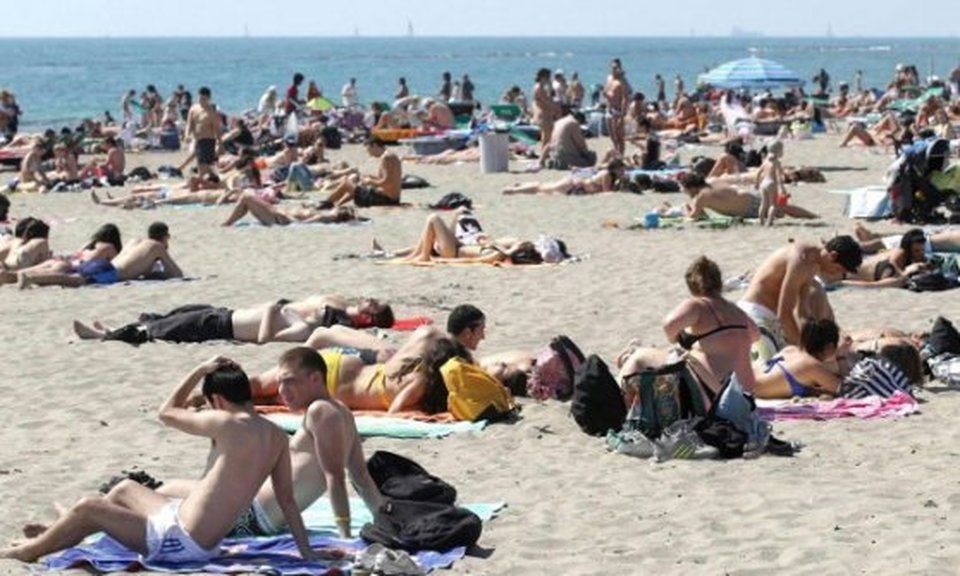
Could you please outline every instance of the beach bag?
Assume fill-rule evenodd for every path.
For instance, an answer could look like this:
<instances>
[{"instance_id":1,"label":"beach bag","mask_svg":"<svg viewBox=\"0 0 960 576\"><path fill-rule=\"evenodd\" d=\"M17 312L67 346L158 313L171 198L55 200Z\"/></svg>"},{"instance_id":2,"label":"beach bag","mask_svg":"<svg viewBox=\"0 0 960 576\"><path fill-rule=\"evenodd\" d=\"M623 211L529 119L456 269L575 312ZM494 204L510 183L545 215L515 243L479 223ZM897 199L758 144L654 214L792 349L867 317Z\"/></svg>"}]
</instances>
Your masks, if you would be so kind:
<instances>
[{"instance_id":1,"label":"beach bag","mask_svg":"<svg viewBox=\"0 0 960 576\"><path fill-rule=\"evenodd\" d=\"M401 186L402 189L421 189L430 187L430 183L423 178L412 174L407 174L402 177Z\"/></svg>"},{"instance_id":2,"label":"beach bag","mask_svg":"<svg viewBox=\"0 0 960 576\"><path fill-rule=\"evenodd\" d=\"M456 501L457 493L455 488L441 479L428 473L423 467L408 458L386 451L377 451L367 461L368 472L382 494L388 498L442 504L452 504Z\"/></svg>"},{"instance_id":3,"label":"beach bag","mask_svg":"<svg viewBox=\"0 0 960 576\"><path fill-rule=\"evenodd\" d=\"M499 381L476 365L457 357L447 361L440 370L445 385L448 391L448 408L455 418L462 421L501 420L515 412L516 406L510 393Z\"/></svg>"},{"instance_id":4,"label":"beach bag","mask_svg":"<svg viewBox=\"0 0 960 576\"><path fill-rule=\"evenodd\" d=\"M741 458L749 436L730 421L709 416L698 420L694 427L696 433L704 443L717 449L718 453L717 457L721 459L728 459Z\"/></svg>"},{"instance_id":5,"label":"beach bag","mask_svg":"<svg viewBox=\"0 0 960 576\"><path fill-rule=\"evenodd\" d=\"M680 192L681 189L679 184L676 180L654 177L652 180L652 191L659 193L669 193Z\"/></svg>"},{"instance_id":6,"label":"beach bag","mask_svg":"<svg viewBox=\"0 0 960 576\"><path fill-rule=\"evenodd\" d=\"M839 395L848 398L858 399L873 396L888 398L897 392L911 393L912 387L909 380L900 368L883 358L879 357L869 357L861 360L853 367L850 373L841 384Z\"/></svg>"},{"instance_id":7,"label":"beach bag","mask_svg":"<svg viewBox=\"0 0 960 576\"><path fill-rule=\"evenodd\" d=\"M435 203L429 205L429 208L436 210L452 210L460 207L464 207L468 209L472 209L472 200L468 197L458 192L452 192L443 196Z\"/></svg>"},{"instance_id":8,"label":"beach bag","mask_svg":"<svg viewBox=\"0 0 960 576\"><path fill-rule=\"evenodd\" d=\"M534 243L535 248L541 256L543 262L548 263L558 263L570 257L563 241L553 237L541 234Z\"/></svg>"},{"instance_id":9,"label":"beach bag","mask_svg":"<svg viewBox=\"0 0 960 576\"><path fill-rule=\"evenodd\" d=\"M707 412L700 386L690 375L685 363L681 361L655 370L648 370L627 376L624 380L626 386L636 388L637 401L631 411L630 422L651 439L657 439L667 427L677 421L706 416Z\"/></svg>"},{"instance_id":10,"label":"beach bag","mask_svg":"<svg viewBox=\"0 0 960 576\"><path fill-rule=\"evenodd\" d=\"M621 391L605 363L599 356L590 355L575 372L573 393L570 412L576 422L585 433L596 436L605 435L609 430L620 431L625 420L627 411Z\"/></svg>"},{"instance_id":11,"label":"beach bag","mask_svg":"<svg viewBox=\"0 0 960 576\"><path fill-rule=\"evenodd\" d=\"M936 318L926 343L924 349L929 356L938 356L942 354L953 354L960 355L960 334L951 322L941 316Z\"/></svg>"},{"instance_id":12,"label":"beach bag","mask_svg":"<svg viewBox=\"0 0 960 576\"><path fill-rule=\"evenodd\" d=\"M960 286L960 281L954 278L949 278L939 271L933 271L916 274L907 279L906 288L914 292L935 292L948 290Z\"/></svg>"},{"instance_id":13,"label":"beach bag","mask_svg":"<svg viewBox=\"0 0 960 576\"><path fill-rule=\"evenodd\" d=\"M415 552L423 550L444 551L459 547L473 546L478 541L482 531L482 521L477 515L467 509L445 504L387 499L374 513L374 522L365 524L360 531L361 538L372 543L379 543L389 548Z\"/></svg>"},{"instance_id":14,"label":"beach bag","mask_svg":"<svg viewBox=\"0 0 960 576\"><path fill-rule=\"evenodd\" d=\"M527 392L530 397L540 400L550 399L567 400L573 395L573 384L577 368L584 363L585 358L581 350L571 339L563 334L552 339L546 348L540 350L536 355L534 370L527 383Z\"/></svg>"},{"instance_id":15,"label":"beach bag","mask_svg":"<svg viewBox=\"0 0 960 576\"><path fill-rule=\"evenodd\" d=\"M342 146L342 136L340 130L336 127L329 126L324 128L321 133L324 143L325 148L333 150L339 150Z\"/></svg>"}]
</instances>

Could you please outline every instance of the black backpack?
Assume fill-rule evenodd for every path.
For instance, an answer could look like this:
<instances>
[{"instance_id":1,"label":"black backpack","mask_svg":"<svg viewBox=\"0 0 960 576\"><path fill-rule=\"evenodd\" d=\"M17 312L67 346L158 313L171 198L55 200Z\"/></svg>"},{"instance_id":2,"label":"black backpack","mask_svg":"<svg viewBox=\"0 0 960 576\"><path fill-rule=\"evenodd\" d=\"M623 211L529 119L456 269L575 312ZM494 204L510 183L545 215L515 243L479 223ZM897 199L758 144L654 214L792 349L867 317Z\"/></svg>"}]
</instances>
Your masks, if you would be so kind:
<instances>
[{"instance_id":1,"label":"black backpack","mask_svg":"<svg viewBox=\"0 0 960 576\"><path fill-rule=\"evenodd\" d=\"M938 271L918 273L909 277L906 285L907 289L916 292L938 292L960 287L960 281L946 276L942 273Z\"/></svg>"},{"instance_id":2,"label":"black backpack","mask_svg":"<svg viewBox=\"0 0 960 576\"><path fill-rule=\"evenodd\" d=\"M322 131L322 136L324 140L325 149L337 150L342 147L342 135L339 128L327 126Z\"/></svg>"},{"instance_id":3,"label":"black backpack","mask_svg":"<svg viewBox=\"0 0 960 576\"><path fill-rule=\"evenodd\" d=\"M581 429L588 434L597 436L606 434L608 430L619 431L625 421L627 410L620 389L603 360L595 355L590 355L576 371L570 412Z\"/></svg>"},{"instance_id":4,"label":"black backpack","mask_svg":"<svg viewBox=\"0 0 960 576\"><path fill-rule=\"evenodd\" d=\"M477 515L467 509L445 504L396 500L386 500L374 514L374 521L363 526L359 535L366 541L381 544L392 549L400 549L412 552L424 550L444 551L459 547L468 547L477 543L482 531L482 521Z\"/></svg>"},{"instance_id":5,"label":"black backpack","mask_svg":"<svg viewBox=\"0 0 960 576\"><path fill-rule=\"evenodd\" d=\"M930 350L932 356L936 356L942 354L955 354L960 355L960 334L951 322L944 317L940 316L935 320L925 347Z\"/></svg>"},{"instance_id":6,"label":"black backpack","mask_svg":"<svg viewBox=\"0 0 960 576\"><path fill-rule=\"evenodd\" d=\"M436 202L429 205L429 208L436 210L452 210L461 207L472 208L472 200L468 197L458 192L452 192L446 194Z\"/></svg>"},{"instance_id":7,"label":"black backpack","mask_svg":"<svg viewBox=\"0 0 960 576\"><path fill-rule=\"evenodd\" d=\"M377 451L367 460L367 470L382 494L389 498L403 500L449 504L456 502L457 493L455 488L441 479L428 473L425 469L415 462L402 456L386 451Z\"/></svg>"}]
</instances>

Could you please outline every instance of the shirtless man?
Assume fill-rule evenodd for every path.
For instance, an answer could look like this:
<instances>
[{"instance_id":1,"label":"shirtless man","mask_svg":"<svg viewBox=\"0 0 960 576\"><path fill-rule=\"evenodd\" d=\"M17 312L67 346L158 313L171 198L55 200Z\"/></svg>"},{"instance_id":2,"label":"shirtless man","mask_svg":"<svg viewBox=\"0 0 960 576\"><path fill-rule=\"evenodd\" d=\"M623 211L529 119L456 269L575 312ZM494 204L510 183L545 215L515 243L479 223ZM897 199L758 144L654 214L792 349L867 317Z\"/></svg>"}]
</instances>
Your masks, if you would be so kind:
<instances>
[{"instance_id":1,"label":"shirtless man","mask_svg":"<svg viewBox=\"0 0 960 576\"><path fill-rule=\"evenodd\" d=\"M692 172L684 176L681 183L682 189L692 200L683 206L685 217L692 219L700 219L707 216L706 210L709 209L722 215L753 219L759 218L761 200L758 194L751 192L743 192L731 187L713 187L707 184L704 178L699 174ZM776 207L776 215L807 219L815 219L819 216L798 206L788 204Z\"/></svg>"},{"instance_id":2,"label":"shirtless man","mask_svg":"<svg viewBox=\"0 0 960 576\"><path fill-rule=\"evenodd\" d=\"M480 342L485 339L485 315L481 310L471 304L462 304L454 308L448 317L447 324L447 333L471 352L476 352Z\"/></svg>"},{"instance_id":3,"label":"shirtless man","mask_svg":"<svg viewBox=\"0 0 960 576\"><path fill-rule=\"evenodd\" d=\"M327 391L336 399L352 410L386 411L392 413L426 408L423 403L431 383L424 363L440 342L449 339L441 330L431 326L419 327L395 353L380 339L366 333L339 326L318 328L307 342L308 346L319 351L328 369L326 381ZM266 402L279 400L279 369L273 369L252 379L254 396ZM335 348L351 348L362 352L357 355L343 353ZM446 410L445 405L436 411Z\"/></svg>"},{"instance_id":4,"label":"shirtless man","mask_svg":"<svg viewBox=\"0 0 960 576\"><path fill-rule=\"evenodd\" d=\"M814 278L819 275L836 275L845 272L856 273L862 262L861 248L851 236L837 236L821 246L803 242L796 242L775 251L759 268L752 278L750 284L738 305L759 327L762 339L753 346L753 359L767 361L778 351L788 344L798 345L800 341L799 320L832 318L833 314L822 288Z\"/></svg>"},{"instance_id":5,"label":"shirtless man","mask_svg":"<svg viewBox=\"0 0 960 576\"><path fill-rule=\"evenodd\" d=\"M141 239L129 245L113 259L112 263L118 274L120 281L128 281L142 278L149 279L163 280L183 277L183 272L169 254L169 244L170 236L168 226L161 222L155 222L148 227L148 239Z\"/></svg>"},{"instance_id":6,"label":"shirtless man","mask_svg":"<svg viewBox=\"0 0 960 576\"><path fill-rule=\"evenodd\" d=\"M378 172L376 176L361 176L353 175L344 179L331 195L327 198L327 202L336 207L352 200L358 207L383 206L395 206L400 204L402 178L402 163L395 153L387 151L385 143L375 136L370 136L364 144L369 156L380 159Z\"/></svg>"},{"instance_id":7,"label":"shirtless man","mask_svg":"<svg viewBox=\"0 0 960 576\"><path fill-rule=\"evenodd\" d=\"M593 167L597 161L597 153L590 150L580 126L586 121L580 112L571 112L556 122L549 144L549 156L561 165L569 168L584 167ZM543 162L547 159L547 154L540 161Z\"/></svg>"},{"instance_id":8,"label":"shirtless man","mask_svg":"<svg viewBox=\"0 0 960 576\"><path fill-rule=\"evenodd\" d=\"M856 273L833 277L824 277L825 280L847 286L879 288L905 286L909 276L930 268L927 258L927 236L921 228L915 228L910 230L899 238L899 243L886 250L867 256ZM861 240L860 246L864 253L871 252ZM864 229L859 224L855 231L859 233Z\"/></svg>"},{"instance_id":9,"label":"shirtless man","mask_svg":"<svg viewBox=\"0 0 960 576\"><path fill-rule=\"evenodd\" d=\"M49 527L29 526L27 542L0 551L0 557L32 562L44 555L76 545L89 535L103 531L130 549L143 555L147 562L202 563L218 554L220 542L230 531L239 515L250 507L261 486L269 478L277 495L278 503L303 559L312 560L319 556L310 548L308 537L294 497L290 452L286 434L279 428L257 414L252 405L250 384L245 374L228 360L218 357L194 368L159 410L159 418L165 424L192 435L209 438L213 444L206 473L190 491L171 498L129 480L119 483L104 497L88 497L81 500ZM196 412L187 405L191 393L202 380L202 393L212 410Z\"/></svg>"},{"instance_id":10,"label":"shirtless man","mask_svg":"<svg viewBox=\"0 0 960 576\"><path fill-rule=\"evenodd\" d=\"M42 139L37 138L28 152L21 162L21 165L16 186L16 190L23 192L45 192L51 183L41 168L41 161L46 151L45 145Z\"/></svg>"},{"instance_id":11,"label":"shirtless man","mask_svg":"<svg viewBox=\"0 0 960 576\"><path fill-rule=\"evenodd\" d=\"M383 498L368 471L360 439L352 413L344 404L330 396L326 385L328 367L314 349L306 347L290 349L282 355L278 363L279 395L285 405L296 411L304 411L303 425L290 440L294 495L298 508L303 511L324 494L328 493L340 537L351 538L350 520L351 514L346 484L347 475L370 511L377 511ZM253 536L268 536L276 534L286 521L275 487L270 484L264 484L249 511L240 518L233 532Z\"/></svg>"},{"instance_id":12,"label":"shirtless man","mask_svg":"<svg viewBox=\"0 0 960 576\"><path fill-rule=\"evenodd\" d=\"M427 99L425 103L426 114L422 121L425 127L443 130L452 129L455 125L455 118L453 112L447 104L433 99Z\"/></svg>"},{"instance_id":13,"label":"shirtless man","mask_svg":"<svg viewBox=\"0 0 960 576\"><path fill-rule=\"evenodd\" d=\"M198 91L198 102L192 106L188 114L185 132L186 138L194 141L194 152L196 156L198 175L212 173L217 161L217 151L221 134L221 123L219 114L210 102L211 92L208 87L201 87Z\"/></svg>"},{"instance_id":14,"label":"shirtless man","mask_svg":"<svg viewBox=\"0 0 960 576\"><path fill-rule=\"evenodd\" d=\"M608 129L614 150L621 156L625 153L625 132L624 119L628 104L628 94L627 87L623 79L624 75L622 68L614 64L605 87L604 92L608 108Z\"/></svg>"},{"instance_id":15,"label":"shirtless man","mask_svg":"<svg viewBox=\"0 0 960 576\"><path fill-rule=\"evenodd\" d=\"M298 301L281 300L238 309L202 305L184 306L163 315L143 314L138 321L114 330L98 322L90 326L74 320L74 330L81 339L118 340L133 344L139 344L152 341L197 342L224 340L262 344L268 342L306 342L317 328L344 325L353 328L377 327L391 328L394 318L391 307L374 299L362 299L353 304L343 297L332 295L314 295Z\"/></svg>"},{"instance_id":16,"label":"shirtless man","mask_svg":"<svg viewBox=\"0 0 960 576\"><path fill-rule=\"evenodd\" d=\"M542 68L537 72L535 85L533 89L533 123L539 125L541 131L540 144L541 154L545 153L552 138L555 120L559 114L560 109L552 97L551 74L550 69Z\"/></svg>"}]
</instances>

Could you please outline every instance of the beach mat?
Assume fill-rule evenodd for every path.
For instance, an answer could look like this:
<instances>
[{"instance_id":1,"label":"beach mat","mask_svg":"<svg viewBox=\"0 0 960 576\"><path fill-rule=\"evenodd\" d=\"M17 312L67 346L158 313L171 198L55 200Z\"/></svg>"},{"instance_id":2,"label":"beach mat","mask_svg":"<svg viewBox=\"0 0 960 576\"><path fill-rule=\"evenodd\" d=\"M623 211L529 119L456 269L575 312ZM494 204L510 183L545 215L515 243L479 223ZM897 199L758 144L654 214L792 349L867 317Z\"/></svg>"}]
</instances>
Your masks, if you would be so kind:
<instances>
[{"instance_id":1,"label":"beach mat","mask_svg":"<svg viewBox=\"0 0 960 576\"><path fill-rule=\"evenodd\" d=\"M392 330L399 331L413 331L420 327L433 324L434 322L432 318L425 316L413 316L415 317L401 318L396 319L391 327Z\"/></svg>"},{"instance_id":2,"label":"beach mat","mask_svg":"<svg viewBox=\"0 0 960 576\"><path fill-rule=\"evenodd\" d=\"M468 422L448 420L440 421L425 421L417 414L407 417L395 417L355 414L355 420L358 432L363 437L384 437L400 439L440 439L456 433L481 432L485 429L487 422L482 420L477 422ZM300 429L303 418L302 414L281 411L272 411L264 415L288 433L292 434Z\"/></svg>"},{"instance_id":3,"label":"beach mat","mask_svg":"<svg viewBox=\"0 0 960 576\"><path fill-rule=\"evenodd\" d=\"M911 396L902 392L898 392L888 398L874 396L861 399L838 398L831 400L757 400L757 412L764 421L789 420L826 420L851 417L863 419L880 419L907 416L919 411L918 402Z\"/></svg>"}]
</instances>

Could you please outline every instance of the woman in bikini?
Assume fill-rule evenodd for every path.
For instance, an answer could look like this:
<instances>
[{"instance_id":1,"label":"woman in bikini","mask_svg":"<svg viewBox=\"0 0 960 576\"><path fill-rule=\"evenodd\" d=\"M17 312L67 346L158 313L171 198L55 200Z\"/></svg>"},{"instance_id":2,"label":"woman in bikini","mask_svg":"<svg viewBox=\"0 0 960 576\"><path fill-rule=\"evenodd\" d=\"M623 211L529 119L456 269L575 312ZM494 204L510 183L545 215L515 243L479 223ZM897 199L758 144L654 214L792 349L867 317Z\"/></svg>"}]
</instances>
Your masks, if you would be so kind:
<instances>
[{"instance_id":1,"label":"woman in bikini","mask_svg":"<svg viewBox=\"0 0 960 576\"><path fill-rule=\"evenodd\" d=\"M31 217L27 217L17 222L13 235L0 237L0 271L9 272L28 268L53 257L48 244L49 226L41 220ZM2 275L0 277L0 284L4 283Z\"/></svg>"},{"instance_id":2,"label":"woman in bikini","mask_svg":"<svg viewBox=\"0 0 960 576\"><path fill-rule=\"evenodd\" d=\"M606 192L615 192L621 190L622 184L625 180L625 165L621 159L615 158L595 172L588 172L589 176L585 176L583 171L574 171L572 175L552 183L533 182L524 184L518 184L502 190L504 195L523 194L551 194L582 195Z\"/></svg>"},{"instance_id":3,"label":"woman in bikini","mask_svg":"<svg viewBox=\"0 0 960 576\"><path fill-rule=\"evenodd\" d=\"M8 272L0 273L0 284L17 282L22 288L32 285L57 285L75 287L87 284L109 284L119 280L118 273L111 263L112 259L118 255L122 249L120 230L113 224L105 224L94 233L89 243L72 255L66 256L54 257L29 268L23 269L16 273Z\"/></svg>"},{"instance_id":4,"label":"woman in bikini","mask_svg":"<svg viewBox=\"0 0 960 576\"><path fill-rule=\"evenodd\" d=\"M756 386L754 390L757 398L774 399L827 395L832 396L836 395L843 380L837 361L839 341L839 329L833 321L828 319L806 321L801 330L801 343L799 347L789 346L782 350L762 367L755 367Z\"/></svg>"}]
</instances>

